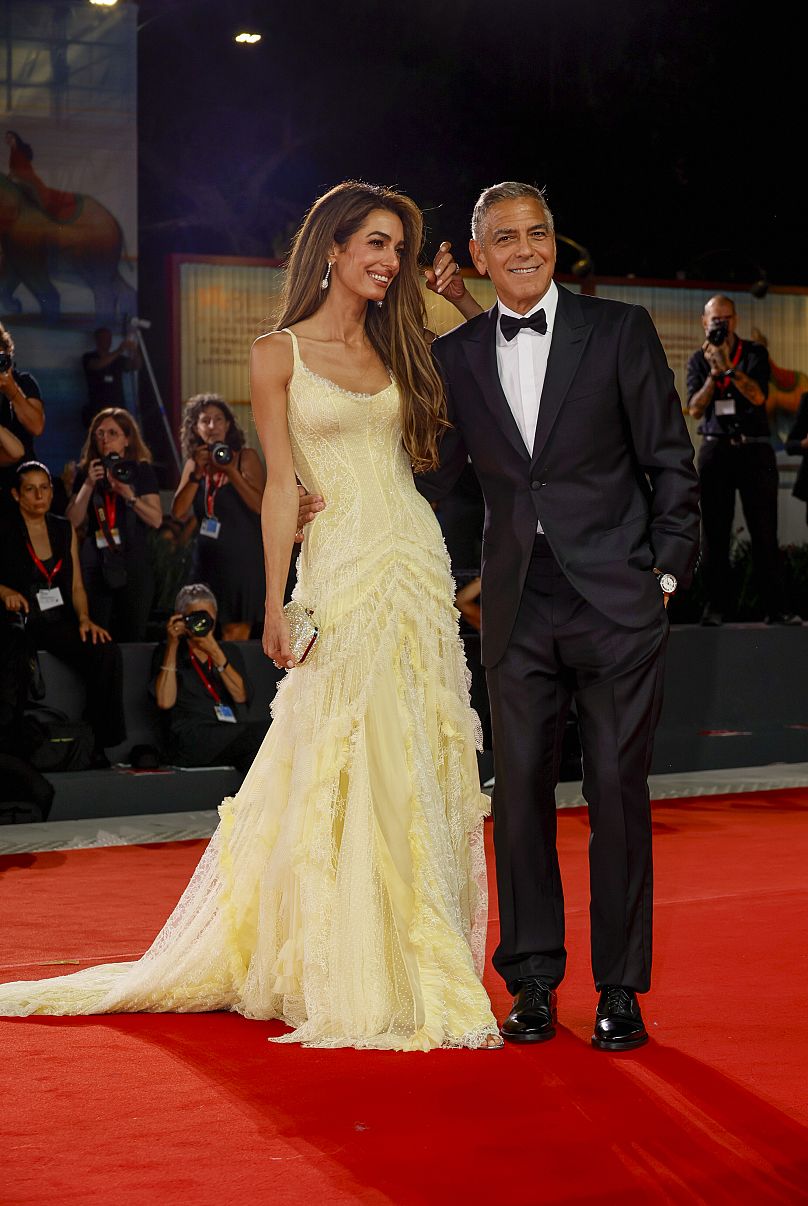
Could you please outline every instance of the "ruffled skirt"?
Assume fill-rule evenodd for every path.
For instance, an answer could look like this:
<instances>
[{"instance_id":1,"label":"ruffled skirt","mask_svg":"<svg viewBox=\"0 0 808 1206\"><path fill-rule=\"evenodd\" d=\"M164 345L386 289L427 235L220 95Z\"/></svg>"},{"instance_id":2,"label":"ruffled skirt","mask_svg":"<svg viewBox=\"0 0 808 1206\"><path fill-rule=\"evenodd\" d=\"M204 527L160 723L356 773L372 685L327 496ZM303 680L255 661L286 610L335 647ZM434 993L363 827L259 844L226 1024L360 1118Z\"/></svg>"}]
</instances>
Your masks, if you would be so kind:
<instances>
[{"instance_id":1,"label":"ruffled skirt","mask_svg":"<svg viewBox=\"0 0 808 1206\"><path fill-rule=\"evenodd\" d=\"M273 724L237 795L222 802L220 824L181 899L150 949L135 963L104 965L54 979L0 986L0 1013L8 1015L232 1010L252 1019L281 1019L293 1029L275 1041L405 1050L482 1045L498 1030L481 982L488 908L482 826L489 802L479 789L475 749L479 726L468 702L467 675L443 552L403 543L378 553L340 582L319 585L303 573L296 595L314 607L322 635L310 660L287 675L273 703Z\"/></svg>"}]
</instances>

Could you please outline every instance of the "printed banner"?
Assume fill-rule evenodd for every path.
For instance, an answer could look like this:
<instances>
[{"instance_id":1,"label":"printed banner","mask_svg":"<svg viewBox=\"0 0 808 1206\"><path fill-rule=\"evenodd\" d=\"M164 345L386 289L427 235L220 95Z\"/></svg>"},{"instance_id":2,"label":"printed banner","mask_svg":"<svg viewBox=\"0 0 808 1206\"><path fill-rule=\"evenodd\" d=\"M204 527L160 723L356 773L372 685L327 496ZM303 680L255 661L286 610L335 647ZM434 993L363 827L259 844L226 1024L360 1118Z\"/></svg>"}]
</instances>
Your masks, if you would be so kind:
<instances>
[{"instance_id":1,"label":"printed banner","mask_svg":"<svg viewBox=\"0 0 808 1206\"><path fill-rule=\"evenodd\" d=\"M82 2L55 4L32 0L0 0L0 106L3 140L0 144L0 319L15 339L17 367L36 376L45 402L47 429L37 444L37 454L57 471L78 453L84 435L79 413L87 399L81 355L94 347L93 330L107 325L117 342L137 312L137 236L136 7L129 4L107 9Z\"/></svg>"}]
</instances>

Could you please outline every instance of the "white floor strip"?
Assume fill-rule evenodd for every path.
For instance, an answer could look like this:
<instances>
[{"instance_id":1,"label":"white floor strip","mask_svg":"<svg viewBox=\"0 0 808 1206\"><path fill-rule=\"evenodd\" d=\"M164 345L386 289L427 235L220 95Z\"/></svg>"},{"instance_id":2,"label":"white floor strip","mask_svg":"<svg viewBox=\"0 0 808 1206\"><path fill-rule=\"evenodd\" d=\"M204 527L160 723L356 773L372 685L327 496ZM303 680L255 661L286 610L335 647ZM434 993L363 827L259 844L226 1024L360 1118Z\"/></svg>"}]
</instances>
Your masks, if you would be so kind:
<instances>
[{"instance_id":1,"label":"white floor strip","mask_svg":"<svg viewBox=\"0 0 808 1206\"><path fill-rule=\"evenodd\" d=\"M209 838L219 822L216 810L207 810L6 826L0 827L0 856L55 850L64 850ZM652 799L656 801L730 793L808 787L808 763L791 763L654 776L649 781ZM557 790L558 808L566 808L584 805L580 782L561 783Z\"/></svg>"}]
</instances>

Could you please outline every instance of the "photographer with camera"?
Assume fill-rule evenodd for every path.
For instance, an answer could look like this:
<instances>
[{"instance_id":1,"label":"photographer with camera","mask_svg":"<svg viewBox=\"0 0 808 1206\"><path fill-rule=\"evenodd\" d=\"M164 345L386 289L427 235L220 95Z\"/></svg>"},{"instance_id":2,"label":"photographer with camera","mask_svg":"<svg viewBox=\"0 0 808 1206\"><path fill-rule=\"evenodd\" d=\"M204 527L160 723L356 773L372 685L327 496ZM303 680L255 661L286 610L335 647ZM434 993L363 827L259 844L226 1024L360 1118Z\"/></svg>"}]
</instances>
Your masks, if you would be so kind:
<instances>
[{"instance_id":1,"label":"photographer with camera","mask_svg":"<svg viewBox=\"0 0 808 1206\"><path fill-rule=\"evenodd\" d=\"M767 623L800 624L800 617L785 613L781 562L777 536L778 471L766 411L769 377L769 360L765 346L736 336L737 316L733 299L718 294L707 301L701 318L706 338L701 348L690 357L687 368L688 413L700 421L698 429L703 438L697 462L700 479L703 532L702 565L707 598L701 624L718 627L730 611L730 544L737 492L740 496Z\"/></svg>"},{"instance_id":2,"label":"photographer with camera","mask_svg":"<svg viewBox=\"0 0 808 1206\"><path fill-rule=\"evenodd\" d=\"M218 610L215 595L206 585L197 583L183 587L176 598L175 611L166 626L167 640L156 650L153 668L152 692L159 708L168 714L168 755L173 764L187 766L232 765L244 772L250 767L268 729L268 720L259 722L245 719L242 707L248 703L249 687L238 645L225 642L221 646L213 636Z\"/></svg>"},{"instance_id":3,"label":"photographer with camera","mask_svg":"<svg viewBox=\"0 0 808 1206\"><path fill-rule=\"evenodd\" d=\"M67 515L75 529L87 522L87 534L81 549L81 563L93 613L104 627L109 628L116 641L145 641L147 621L154 594L155 584L147 540L149 529L158 529L162 522L162 509L151 454L132 415L119 408L107 408L93 417L74 481Z\"/></svg>"},{"instance_id":4,"label":"photographer with camera","mask_svg":"<svg viewBox=\"0 0 808 1206\"><path fill-rule=\"evenodd\" d=\"M53 487L49 469L39 462L25 462L17 468L16 485L12 492L17 514L6 519L0 532L0 601L9 615L24 624L26 641L31 654L44 649L77 671L85 683L87 696L86 713L95 735L97 763L104 763L103 749L120 744L126 737L122 697L122 665L119 647L111 642L110 634L91 619L89 603L83 582L76 535L67 519L51 514Z\"/></svg>"},{"instance_id":5,"label":"photographer with camera","mask_svg":"<svg viewBox=\"0 0 808 1206\"><path fill-rule=\"evenodd\" d=\"M34 438L42 434L45 426L44 409L38 384L31 374L18 371L14 360L14 342L8 330L0 322L0 514L15 514L11 491L15 485L16 466L33 456Z\"/></svg>"},{"instance_id":6,"label":"photographer with camera","mask_svg":"<svg viewBox=\"0 0 808 1206\"><path fill-rule=\"evenodd\" d=\"M172 517L183 521L193 509L199 524L190 574L193 580L209 582L219 602L219 617L224 640L248 640L253 625L263 623L265 592L260 515L266 473L257 452L245 447L245 436L226 401L217 394L200 394L188 400L183 413L181 441L185 463L172 506Z\"/></svg>"}]
</instances>

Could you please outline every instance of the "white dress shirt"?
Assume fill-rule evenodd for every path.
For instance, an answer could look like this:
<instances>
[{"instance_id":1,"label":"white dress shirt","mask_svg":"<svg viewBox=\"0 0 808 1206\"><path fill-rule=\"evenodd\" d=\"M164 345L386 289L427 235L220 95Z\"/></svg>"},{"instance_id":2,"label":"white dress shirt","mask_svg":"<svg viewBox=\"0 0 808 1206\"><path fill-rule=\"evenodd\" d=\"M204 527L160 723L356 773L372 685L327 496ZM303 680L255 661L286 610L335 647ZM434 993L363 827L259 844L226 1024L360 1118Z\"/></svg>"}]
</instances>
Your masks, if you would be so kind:
<instances>
[{"instance_id":1,"label":"white dress shirt","mask_svg":"<svg viewBox=\"0 0 808 1206\"><path fill-rule=\"evenodd\" d=\"M528 454L532 456L535 435L557 308L558 291L554 280L544 295L526 315L515 313L499 301L499 315L505 314L518 318L531 316L544 308L548 331L543 335L529 328L519 331L511 341L506 340L497 321L496 338L496 352L498 372L502 388L526 447ZM537 532L543 532L542 526L538 523Z\"/></svg>"}]
</instances>

